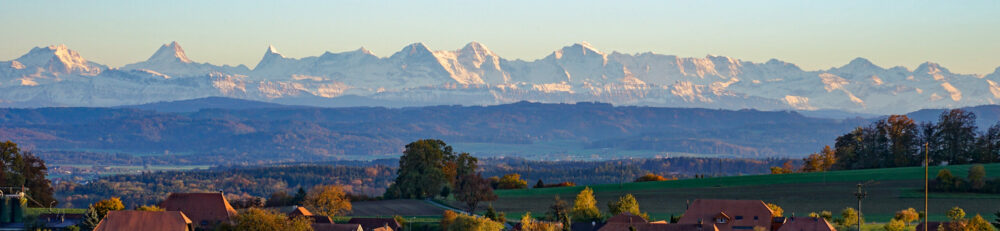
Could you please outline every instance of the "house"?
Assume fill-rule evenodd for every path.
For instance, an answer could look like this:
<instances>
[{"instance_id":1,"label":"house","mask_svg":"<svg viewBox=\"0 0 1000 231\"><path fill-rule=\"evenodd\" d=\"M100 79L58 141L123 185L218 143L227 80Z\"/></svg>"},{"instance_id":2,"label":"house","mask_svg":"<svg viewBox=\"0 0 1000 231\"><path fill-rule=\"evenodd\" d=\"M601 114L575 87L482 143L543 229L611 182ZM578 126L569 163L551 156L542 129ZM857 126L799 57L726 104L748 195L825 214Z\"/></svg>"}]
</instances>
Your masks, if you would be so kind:
<instances>
[{"instance_id":1,"label":"house","mask_svg":"<svg viewBox=\"0 0 1000 231\"><path fill-rule=\"evenodd\" d=\"M837 231L829 222L822 218L808 217L789 217L780 227L777 231Z\"/></svg>"},{"instance_id":2,"label":"house","mask_svg":"<svg viewBox=\"0 0 1000 231\"><path fill-rule=\"evenodd\" d=\"M100 221L94 230L96 231L140 230L149 231L193 231L194 227L191 220L182 212L176 211L109 211L105 218Z\"/></svg>"},{"instance_id":3,"label":"house","mask_svg":"<svg viewBox=\"0 0 1000 231\"><path fill-rule=\"evenodd\" d=\"M927 224L930 224L927 228L928 231L937 231L939 227L943 226L947 227L952 222L927 222ZM921 222L916 226L915 231L922 231L924 230L925 222Z\"/></svg>"},{"instance_id":4,"label":"house","mask_svg":"<svg viewBox=\"0 0 1000 231\"><path fill-rule=\"evenodd\" d=\"M602 222L572 222L570 226L570 230L575 231L596 231L600 228L606 223Z\"/></svg>"},{"instance_id":5,"label":"house","mask_svg":"<svg viewBox=\"0 0 1000 231\"><path fill-rule=\"evenodd\" d=\"M754 230L754 227L760 227L771 230L772 225L773 213L762 200L726 200L698 199L691 203L686 211L677 223L680 224L714 224L721 231L738 231L742 230L749 231Z\"/></svg>"},{"instance_id":6,"label":"house","mask_svg":"<svg viewBox=\"0 0 1000 231\"><path fill-rule=\"evenodd\" d=\"M330 217L324 215L320 215L314 214L306 208L299 206L295 206L292 211L287 213L288 217L291 218L302 217L306 217L310 219L312 223L334 223Z\"/></svg>"},{"instance_id":7,"label":"house","mask_svg":"<svg viewBox=\"0 0 1000 231\"><path fill-rule=\"evenodd\" d=\"M358 224L344 224L322 223L315 223L311 225L314 231L363 231L362 226Z\"/></svg>"},{"instance_id":8,"label":"house","mask_svg":"<svg viewBox=\"0 0 1000 231\"><path fill-rule=\"evenodd\" d=\"M221 192L219 193L171 193L166 200L160 203L159 207L167 211L180 211L193 221L196 228L210 228L222 223L231 223L233 218L237 215L237 211L232 207Z\"/></svg>"},{"instance_id":9,"label":"house","mask_svg":"<svg viewBox=\"0 0 1000 231\"><path fill-rule=\"evenodd\" d=\"M84 214L63 214L43 213L38 216L37 221L46 223L44 225L45 229L57 231L67 230L67 227L76 225L77 227L82 222L84 218Z\"/></svg>"},{"instance_id":10,"label":"house","mask_svg":"<svg viewBox=\"0 0 1000 231\"><path fill-rule=\"evenodd\" d=\"M615 216L608 219L606 223L597 230L602 231L628 231L632 230L653 231L720 231L713 223L703 224L669 224L663 221L651 222L639 216L631 214L626 212Z\"/></svg>"},{"instance_id":11,"label":"house","mask_svg":"<svg viewBox=\"0 0 1000 231\"><path fill-rule=\"evenodd\" d=\"M372 231L378 228L386 227L386 226L392 230L398 230L403 226L394 219L392 218L352 218L346 223L351 224L360 224L364 231Z\"/></svg>"}]
</instances>

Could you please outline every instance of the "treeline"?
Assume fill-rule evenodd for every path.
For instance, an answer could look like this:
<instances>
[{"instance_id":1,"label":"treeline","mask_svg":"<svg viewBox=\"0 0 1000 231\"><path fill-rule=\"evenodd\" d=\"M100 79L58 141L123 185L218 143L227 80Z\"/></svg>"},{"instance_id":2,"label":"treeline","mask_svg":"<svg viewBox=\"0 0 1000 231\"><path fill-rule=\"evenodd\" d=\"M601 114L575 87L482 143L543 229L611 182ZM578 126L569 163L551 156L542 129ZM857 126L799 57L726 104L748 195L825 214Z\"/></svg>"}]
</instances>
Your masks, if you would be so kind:
<instances>
[{"instance_id":1,"label":"treeline","mask_svg":"<svg viewBox=\"0 0 1000 231\"><path fill-rule=\"evenodd\" d=\"M395 169L383 166L357 167L353 166L311 165L282 165L278 166L230 168L216 168L207 170L173 171L125 175L106 176L85 184L79 184L72 182L62 182L56 185L57 197L66 206L83 206L105 198L118 197L128 206L132 207L142 205L156 204L171 192L212 192L223 191L230 199L243 199L255 197L266 197L277 192L286 192L301 188L308 189L317 185L343 185L345 192L360 195L377 195L382 193L395 176Z\"/></svg>"},{"instance_id":2,"label":"treeline","mask_svg":"<svg viewBox=\"0 0 1000 231\"><path fill-rule=\"evenodd\" d=\"M718 176L763 174L768 173L769 166L777 165L791 160L785 159L736 159L678 157L674 158L650 158L601 161L541 161L512 158L500 159L482 159L479 164L483 171L483 176L503 176L515 173L532 182L539 180L546 182L572 182L578 185L630 182L649 173L674 178L691 178L697 175Z\"/></svg>"},{"instance_id":3,"label":"treeline","mask_svg":"<svg viewBox=\"0 0 1000 231\"><path fill-rule=\"evenodd\" d=\"M943 112L936 123L918 123L904 115L893 115L883 120L879 120L863 127L859 127L852 131L836 138L833 152L836 158L832 165L832 169L857 169L920 166L923 162L925 152L929 153L931 165L951 164L991 163L1000 161L1000 123L981 131L976 124L976 117L974 113L958 109L954 109Z\"/></svg>"},{"instance_id":4,"label":"treeline","mask_svg":"<svg viewBox=\"0 0 1000 231\"><path fill-rule=\"evenodd\" d=\"M397 175L399 159L381 159L370 161L338 161L309 164L304 163L281 165L245 166L226 166L203 170L148 172L140 174L104 176L85 184L65 181L55 184L58 200L68 206L83 206L101 199L120 197L127 206L156 204L170 192L208 192L223 191L232 199L253 200L257 198L269 198L277 193L296 194L296 190L324 184L329 185L335 184L344 185L346 191L352 194L352 199L365 200L382 195ZM712 176L767 173L769 166L781 163L788 159L724 159L679 157L677 158L631 159L608 161L538 161L512 158L479 160L476 168L483 178L501 177L512 174L517 174L533 183L525 186L535 186L540 179L546 187L572 183L579 185L630 182L650 173L671 178L687 178L696 176ZM499 188L499 181L487 181L495 188Z\"/></svg>"},{"instance_id":5,"label":"treeline","mask_svg":"<svg viewBox=\"0 0 1000 231\"><path fill-rule=\"evenodd\" d=\"M937 192L963 192L986 193L1000 193L1000 178L988 179L986 177L985 167L982 165L972 165L969 170L966 178L962 178L954 175L950 170L946 169L940 170L935 178L930 183L930 190Z\"/></svg>"}]
</instances>

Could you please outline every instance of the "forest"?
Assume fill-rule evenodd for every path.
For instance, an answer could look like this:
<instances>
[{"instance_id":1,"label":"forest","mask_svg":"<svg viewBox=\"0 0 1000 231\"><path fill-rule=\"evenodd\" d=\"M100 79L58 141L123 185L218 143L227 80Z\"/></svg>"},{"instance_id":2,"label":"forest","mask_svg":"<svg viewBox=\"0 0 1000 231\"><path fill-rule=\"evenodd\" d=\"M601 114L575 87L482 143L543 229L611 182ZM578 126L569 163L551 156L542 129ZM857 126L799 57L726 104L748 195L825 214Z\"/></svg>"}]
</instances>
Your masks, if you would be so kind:
<instances>
[{"instance_id":1,"label":"forest","mask_svg":"<svg viewBox=\"0 0 1000 231\"><path fill-rule=\"evenodd\" d=\"M919 123L904 115L893 115L883 120L877 120L866 126L859 127L848 133L837 137L832 152L837 157L831 168L838 169L852 169L885 168L911 166L921 166L928 157L931 165L948 165L978 163L991 163L1000 161L1000 122L988 128L980 129L976 123L977 119L974 113L960 109L953 109L941 112L937 122L927 122ZM831 152L827 148L825 152Z\"/></svg>"},{"instance_id":2,"label":"forest","mask_svg":"<svg viewBox=\"0 0 1000 231\"><path fill-rule=\"evenodd\" d=\"M345 191L358 196L380 197L397 175L398 159L381 159L369 161L337 161L321 163L308 163L243 166L222 166L204 170L148 172L140 174L104 176L84 184L66 181L55 182L58 200L66 206L81 206L114 196L119 197L128 206L138 206L156 204L170 192L206 192L223 191L232 199L251 197L267 198L278 191L293 195L298 188L307 188L322 184L339 184L345 186ZM766 173L769 166L786 161L788 159L727 159L678 157L674 158L630 159L607 161L539 161L514 158L488 158L478 160L478 168L483 177L502 176L516 172L533 183L539 180L552 183L571 182L578 184L592 184L629 182L648 173L679 177L692 177L696 175L706 175L713 176Z\"/></svg>"}]
</instances>

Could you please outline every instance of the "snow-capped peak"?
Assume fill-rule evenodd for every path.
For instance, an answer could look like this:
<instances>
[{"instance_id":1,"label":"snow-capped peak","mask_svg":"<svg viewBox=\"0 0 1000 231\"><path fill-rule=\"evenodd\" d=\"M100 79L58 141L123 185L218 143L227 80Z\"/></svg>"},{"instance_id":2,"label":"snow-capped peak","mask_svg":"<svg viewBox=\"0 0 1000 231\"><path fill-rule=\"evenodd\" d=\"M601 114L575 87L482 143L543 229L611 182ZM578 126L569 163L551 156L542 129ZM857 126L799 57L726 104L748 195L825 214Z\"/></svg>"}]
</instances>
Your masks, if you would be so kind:
<instances>
[{"instance_id":1,"label":"snow-capped peak","mask_svg":"<svg viewBox=\"0 0 1000 231\"><path fill-rule=\"evenodd\" d=\"M925 62L920 65L914 70L914 73L938 74L943 73L950 73L948 69L940 66L940 64L931 62Z\"/></svg>"},{"instance_id":2,"label":"snow-capped peak","mask_svg":"<svg viewBox=\"0 0 1000 231\"><path fill-rule=\"evenodd\" d=\"M268 49L267 49L266 53L273 54L277 54L281 55L280 54L273 45L269 45Z\"/></svg>"},{"instance_id":3,"label":"snow-capped peak","mask_svg":"<svg viewBox=\"0 0 1000 231\"><path fill-rule=\"evenodd\" d=\"M75 51L69 49L63 44L44 47L35 47L26 54L15 60L25 66L42 67L54 72L61 73L68 73L76 71L87 72L99 72L100 67L92 64Z\"/></svg>"},{"instance_id":4,"label":"snow-capped peak","mask_svg":"<svg viewBox=\"0 0 1000 231\"><path fill-rule=\"evenodd\" d=\"M484 45L478 42L473 41L469 43L460 50L463 53L478 54L489 55L493 55L495 54Z\"/></svg>"},{"instance_id":5,"label":"snow-capped peak","mask_svg":"<svg viewBox=\"0 0 1000 231\"><path fill-rule=\"evenodd\" d=\"M595 52L596 53L602 53L594 47L588 42L584 41L581 42L573 45L576 46L580 46Z\"/></svg>"},{"instance_id":6,"label":"snow-capped peak","mask_svg":"<svg viewBox=\"0 0 1000 231\"><path fill-rule=\"evenodd\" d=\"M406 46L402 51L407 53L411 55L423 53L432 53L432 52L425 44L418 42Z\"/></svg>"},{"instance_id":7,"label":"snow-capped peak","mask_svg":"<svg viewBox=\"0 0 1000 231\"><path fill-rule=\"evenodd\" d=\"M836 69L839 71L845 72L865 73L880 70L884 70L883 68L874 64L870 60L860 57L854 59L847 64Z\"/></svg>"},{"instance_id":8,"label":"snow-capped peak","mask_svg":"<svg viewBox=\"0 0 1000 231\"><path fill-rule=\"evenodd\" d=\"M265 59L269 56L276 56L281 58L285 58L286 57L279 53L273 45L269 45L265 53Z\"/></svg>"},{"instance_id":9,"label":"snow-capped peak","mask_svg":"<svg viewBox=\"0 0 1000 231\"><path fill-rule=\"evenodd\" d=\"M369 50L364 47L361 47L358 49L354 51L357 52L364 54L375 56L375 53Z\"/></svg>"},{"instance_id":10,"label":"snow-capped peak","mask_svg":"<svg viewBox=\"0 0 1000 231\"><path fill-rule=\"evenodd\" d=\"M851 61L846 65L844 66L852 66L871 67L877 67L877 65L873 64L870 60L861 57L857 57Z\"/></svg>"},{"instance_id":11,"label":"snow-capped peak","mask_svg":"<svg viewBox=\"0 0 1000 231\"><path fill-rule=\"evenodd\" d=\"M572 54L576 55L585 56L593 54L604 56L604 54L595 48L587 42L579 42L581 43L576 43L572 45L561 48L563 49L558 50L553 53L556 59L561 59L564 55L568 55Z\"/></svg>"},{"instance_id":12,"label":"snow-capped peak","mask_svg":"<svg viewBox=\"0 0 1000 231\"><path fill-rule=\"evenodd\" d=\"M390 59L402 58L419 57L428 57L436 59L432 51L422 43L414 43L406 46L401 50L390 57Z\"/></svg>"},{"instance_id":13,"label":"snow-capped peak","mask_svg":"<svg viewBox=\"0 0 1000 231\"><path fill-rule=\"evenodd\" d=\"M179 44L175 41L171 42L173 43L163 45L146 61L151 62L169 62L174 61L184 63L193 63L186 55L184 51Z\"/></svg>"}]
</instances>

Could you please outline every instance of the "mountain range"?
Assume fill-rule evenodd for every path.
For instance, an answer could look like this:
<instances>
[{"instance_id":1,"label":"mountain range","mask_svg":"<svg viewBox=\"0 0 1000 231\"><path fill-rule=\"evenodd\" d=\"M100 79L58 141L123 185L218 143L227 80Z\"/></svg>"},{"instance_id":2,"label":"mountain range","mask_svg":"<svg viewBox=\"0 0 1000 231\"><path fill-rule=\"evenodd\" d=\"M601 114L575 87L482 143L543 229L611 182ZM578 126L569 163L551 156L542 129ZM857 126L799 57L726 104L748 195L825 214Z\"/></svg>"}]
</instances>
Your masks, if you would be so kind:
<instances>
[{"instance_id":1,"label":"mountain range","mask_svg":"<svg viewBox=\"0 0 1000 231\"><path fill-rule=\"evenodd\" d=\"M433 50L420 43L414 43L387 57L381 57L364 48L340 53L326 52L316 57L287 58L270 45L256 67L217 65L197 62L188 58L177 41L161 46L148 60L119 67L111 67L86 60L82 55L62 45L34 48L17 59L0 62L0 106L26 108L61 106L97 107L131 105L219 96L294 105L323 106L365 106L492 105L524 101L553 103L590 102L594 101L622 105L773 110L837 110L858 113L882 114L901 113L930 108L953 108L997 103L1000 98L1000 68L989 74L956 74L935 63L923 63L913 70L902 67L881 67L864 58L857 58L842 66L823 70L803 70L794 64L773 59L761 64L723 56L696 58L649 53L627 54L616 52L603 52L584 42L564 47L536 61L511 60L500 57L480 43L472 42L458 50Z\"/></svg>"}]
</instances>

